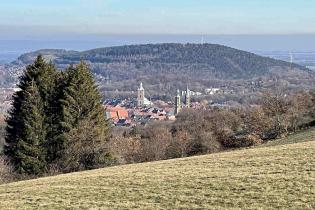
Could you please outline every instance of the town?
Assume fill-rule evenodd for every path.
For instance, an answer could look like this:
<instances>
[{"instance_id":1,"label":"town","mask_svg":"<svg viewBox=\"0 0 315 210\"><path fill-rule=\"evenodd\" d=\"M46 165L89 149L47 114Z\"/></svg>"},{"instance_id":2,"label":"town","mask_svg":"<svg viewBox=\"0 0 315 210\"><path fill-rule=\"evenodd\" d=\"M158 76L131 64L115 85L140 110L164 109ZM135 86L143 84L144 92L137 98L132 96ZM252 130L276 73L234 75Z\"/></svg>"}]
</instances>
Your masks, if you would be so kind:
<instances>
[{"instance_id":1,"label":"town","mask_svg":"<svg viewBox=\"0 0 315 210\"><path fill-rule=\"evenodd\" d=\"M176 119L176 115L183 109L198 109L202 110L207 109L205 105L199 102L191 102L192 95L200 95L201 93L191 91L187 86L186 90L177 90L176 95L174 98L174 101L163 102L159 101L160 102L155 103L151 101L145 97L145 90L141 82L136 94L135 98L131 98L122 100L118 99L108 99L104 101L103 106L104 106L106 119L110 121L113 126L127 126L125 127L140 125L145 125L153 121L173 121ZM221 89L215 88L207 90L209 94L213 94L217 93Z\"/></svg>"}]
</instances>

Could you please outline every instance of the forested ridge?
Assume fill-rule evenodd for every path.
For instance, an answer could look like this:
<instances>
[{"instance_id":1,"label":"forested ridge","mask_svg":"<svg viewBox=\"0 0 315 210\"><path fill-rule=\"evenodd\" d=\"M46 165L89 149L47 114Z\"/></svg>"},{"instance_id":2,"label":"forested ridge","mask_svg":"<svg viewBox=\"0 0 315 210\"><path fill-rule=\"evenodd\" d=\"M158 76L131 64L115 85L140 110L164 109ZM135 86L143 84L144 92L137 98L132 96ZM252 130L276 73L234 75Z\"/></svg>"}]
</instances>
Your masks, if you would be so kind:
<instances>
[{"instance_id":1,"label":"forested ridge","mask_svg":"<svg viewBox=\"0 0 315 210\"><path fill-rule=\"evenodd\" d=\"M185 89L188 85L191 90L203 93L209 88L220 88L224 94L218 97L210 99L218 103L235 100L241 103L249 98L254 97L260 92L271 90L280 85L285 86L287 90L301 91L313 88L315 80L315 73L305 67L296 64L261 56L229 47L213 44L186 44L167 43L161 44L132 45L100 48L86 51L69 51L61 49L44 49L22 55L15 61L8 65L0 67L1 87L14 87L23 69L34 61L38 54L42 54L46 61L51 61L60 69L65 69L72 64L78 64L82 59L88 63L104 98L119 98L134 97L134 93L140 82L144 84L147 96L155 100L172 100L177 89Z\"/></svg>"},{"instance_id":2,"label":"forested ridge","mask_svg":"<svg viewBox=\"0 0 315 210\"><path fill-rule=\"evenodd\" d=\"M146 74L149 72L154 72L175 73L179 74L186 73L198 73L201 75L207 75L216 78L235 79L246 78L263 75L267 73L274 68L294 68L298 70L303 70L307 71L307 68L300 66L296 64L292 64L282 61L260 56L247 52L220 45L212 44L148 44L146 45L135 45L114 47L100 48L82 52L59 50L42 50L28 54L22 55L18 60L24 63L30 63L33 58L40 53L46 55L48 58L53 59L56 64L62 65L77 62L83 59L94 64L105 64L105 66L94 66L94 72L102 75L106 75L110 74L111 68L110 64L115 65L121 64L119 69L125 69L127 73L139 73Z\"/></svg>"}]
</instances>

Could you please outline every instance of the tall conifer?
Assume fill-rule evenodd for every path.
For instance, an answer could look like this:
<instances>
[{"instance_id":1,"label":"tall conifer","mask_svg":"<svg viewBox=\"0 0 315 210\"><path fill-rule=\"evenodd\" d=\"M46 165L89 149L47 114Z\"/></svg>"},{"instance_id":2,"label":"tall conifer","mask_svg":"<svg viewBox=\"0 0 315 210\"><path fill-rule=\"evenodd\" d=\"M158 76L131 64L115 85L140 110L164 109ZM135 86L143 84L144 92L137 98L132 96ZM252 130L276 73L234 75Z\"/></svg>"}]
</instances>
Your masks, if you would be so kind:
<instances>
[{"instance_id":1,"label":"tall conifer","mask_svg":"<svg viewBox=\"0 0 315 210\"><path fill-rule=\"evenodd\" d=\"M64 72L59 72L54 79L55 79L54 85L54 89L50 95L49 106L46 112L46 123L47 129L46 142L45 146L47 149L47 158L46 158L48 163L54 163L56 159L60 158L59 154L63 147L63 142L62 138L60 138L65 130L60 123L63 119L63 115L61 103L60 99L63 98L63 90L65 87L66 77Z\"/></svg>"},{"instance_id":2,"label":"tall conifer","mask_svg":"<svg viewBox=\"0 0 315 210\"><path fill-rule=\"evenodd\" d=\"M9 112L10 115L7 119L7 132L5 149L5 153L11 160L17 170L22 173L37 174L42 172L46 167L45 158L46 150L44 145L46 140L46 133L49 128L50 114L50 99L51 93L54 87L53 79L56 74L56 70L52 64L47 64L41 56L38 56L34 63L28 66L21 77L18 86L21 89L14 94L12 108Z\"/></svg>"},{"instance_id":3,"label":"tall conifer","mask_svg":"<svg viewBox=\"0 0 315 210\"><path fill-rule=\"evenodd\" d=\"M35 174L42 173L51 164L56 164L64 171L73 171L98 167L106 164L109 158L106 147L106 142L108 135L108 127L107 122L104 117L104 111L101 104L101 97L97 87L95 86L93 77L88 66L83 61L75 67L70 67L64 72L57 72L54 66L50 63L46 63L40 55L32 65L28 66L20 79L19 87L20 91L16 92L13 97L13 106L9 114L7 121L7 131L5 153L12 161L17 170L22 173Z\"/></svg>"},{"instance_id":4,"label":"tall conifer","mask_svg":"<svg viewBox=\"0 0 315 210\"><path fill-rule=\"evenodd\" d=\"M101 102L101 96L96 85L95 86L93 76L88 66L83 61L74 68L72 67L66 71L66 86L63 92L63 98L61 99L62 113L62 120L60 124L64 132L59 136L59 142L63 144L62 157L62 167L67 171L86 169L95 167L99 164L103 164L106 160L106 146L105 148L108 132L108 126L104 116L104 111Z\"/></svg>"},{"instance_id":5,"label":"tall conifer","mask_svg":"<svg viewBox=\"0 0 315 210\"><path fill-rule=\"evenodd\" d=\"M46 167L46 162L45 160L46 154L44 146L45 137L44 120L44 107L36 84L32 81L26 88L24 94L24 101L22 105L20 114L21 118L21 131L22 133L21 138L17 138L17 146L15 155L17 162L16 166L17 170L21 173L38 174L44 171Z\"/></svg>"}]
</instances>

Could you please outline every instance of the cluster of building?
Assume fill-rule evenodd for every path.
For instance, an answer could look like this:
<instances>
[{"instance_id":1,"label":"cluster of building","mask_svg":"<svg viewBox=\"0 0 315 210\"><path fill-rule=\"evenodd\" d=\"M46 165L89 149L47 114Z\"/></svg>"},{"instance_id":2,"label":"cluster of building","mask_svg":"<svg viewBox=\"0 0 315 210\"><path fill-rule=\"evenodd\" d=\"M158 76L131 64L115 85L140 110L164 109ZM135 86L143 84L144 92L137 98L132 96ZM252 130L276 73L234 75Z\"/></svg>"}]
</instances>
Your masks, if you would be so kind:
<instances>
[{"instance_id":1,"label":"cluster of building","mask_svg":"<svg viewBox=\"0 0 315 210\"><path fill-rule=\"evenodd\" d=\"M109 99L104 102L104 106L106 114L106 119L110 120L114 126L126 126L145 125L153 121L174 121L179 113L184 109L188 109L188 108L200 110L205 110L208 105L201 102L191 102L191 96L197 96L196 92L190 91L188 87L182 91L178 90L173 102L164 103L162 107L158 107L158 103L155 104L147 98L145 96L145 90L141 82L137 92L137 97L130 99ZM221 89L213 88L208 90L208 94L214 94L218 93Z\"/></svg>"},{"instance_id":2,"label":"cluster of building","mask_svg":"<svg viewBox=\"0 0 315 210\"><path fill-rule=\"evenodd\" d=\"M191 107L191 92L188 88L184 91L179 91L178 89L175 99L175 106L171 105L165 108L154 107L154 104L150 100L145 97L145 91L142 82L137 91L137 96L136 100L132 99L119 100L115 99L104 101L104 107L106 111L106 118L111 121L113 125L118 126L134 126L139 124L144 125L150 122L154 121L175 120L177 115L183 108L187 108Z\"/></svg>"},{"instance_id":3,"label":"cluster of building","mask_svg":"<svg viewBox=\"0 0 315 210\"><path fill-rule=\"evenodd\" d=\"M175 117L170 110L168 110L152 107L137 107L131 108L125 107L120 105L114 106L107 104L105 104L106 114L106 118L111 121L113 125L118 126L126 126L145 125L149 123L154 121L175 120Z\"/></svg>"}]
</instances>

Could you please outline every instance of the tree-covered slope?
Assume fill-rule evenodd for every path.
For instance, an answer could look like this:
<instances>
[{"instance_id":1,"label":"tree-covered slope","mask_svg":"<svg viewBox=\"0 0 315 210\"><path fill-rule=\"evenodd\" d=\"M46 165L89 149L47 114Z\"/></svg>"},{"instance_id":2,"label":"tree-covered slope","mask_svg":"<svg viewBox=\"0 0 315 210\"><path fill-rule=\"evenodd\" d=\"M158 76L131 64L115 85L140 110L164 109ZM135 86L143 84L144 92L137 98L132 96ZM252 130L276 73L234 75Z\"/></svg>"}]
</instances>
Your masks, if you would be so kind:
<instances>
[{"instance_id":1,"label":"tree-covered slope","mask_svg":"<svg viewBox=\"0 0 315 210\"><path fill-rule=\"evenodd\" d=\"M315 80L315 73L302 66L266 57L259 56L255 54L220 45L210 44L183 44L167 43L161 44L133 45L101 48L85 51L73 51L46 49L24 54L11 64L5 67L3 71L0 70L0 77L2 72L4 76L9 75L10 81L15 81L22 69L28 64L32 63L38 54L42 54L47 59L55 63L59 68L63 69L72 64L79 63L81 59L87 61L91 68L103 93L108 97L134 97L134 93L140 82L143 82L147 95L153 99L172 100L177 89L185 89L188 85L192 90L204 93L205 89L213 87L219 88L226 93L231 93L238 97L242 94L252 94L267 89L272 90L279 82L285 85L289 90L300 90L312 88Z\"/></svg>"},{"instance_id":2,"label":"tree-covered slope","mask_svg":"<svg viewBox=\"0 0 315 210\"><path fill-rule=\"evenodd\" d=\"M60 65L75 63L83 59L92 63L96 72L103 75L116 74L112 72L116 66L116 70L123 70L132 77L138 73L146 74L150 73L187 74L196 77L202 78L208 76L213 78L236 79L247 78L264 75L275 69L287 69L292 68L298 71L303 70L307 71L307 69L301 66L277 60L271 58L263 57L247 52L220 45L208 44L149 44L147 45L135 45L115 47L102 48L81 52L58 50L43 50L23 55L18 60L24 63L28 63L35 56L40 53L45 55Z\"/></svg>"}]
</instances>

